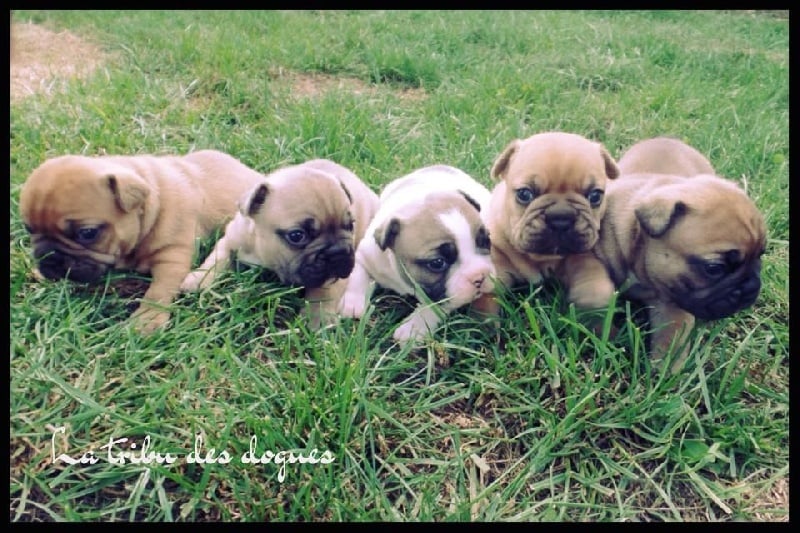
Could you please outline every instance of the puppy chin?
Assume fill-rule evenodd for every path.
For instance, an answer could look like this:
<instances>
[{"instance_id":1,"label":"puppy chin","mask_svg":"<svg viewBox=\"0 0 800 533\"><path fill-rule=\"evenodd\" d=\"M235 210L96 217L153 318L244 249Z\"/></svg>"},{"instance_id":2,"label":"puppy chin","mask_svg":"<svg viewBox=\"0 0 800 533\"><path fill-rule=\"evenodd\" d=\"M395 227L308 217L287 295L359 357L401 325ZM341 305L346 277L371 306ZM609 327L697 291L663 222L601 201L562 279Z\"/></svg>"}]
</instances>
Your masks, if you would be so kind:
<instances>
[{"instance_id":1,"label":"puppy chin","mask_svg":"<svg viewBox=\"0 0 800 533\"><path fill-rule=\"evenodd\" d=\"M693 291L679 295L676 300L679 306L696 317L703 320L716 320L730 316L754 304L760 292L761 285L760 276L751 273L744 281L723 282L724 287L715 287L710 291Z\"/></svg>"}]
</instances>

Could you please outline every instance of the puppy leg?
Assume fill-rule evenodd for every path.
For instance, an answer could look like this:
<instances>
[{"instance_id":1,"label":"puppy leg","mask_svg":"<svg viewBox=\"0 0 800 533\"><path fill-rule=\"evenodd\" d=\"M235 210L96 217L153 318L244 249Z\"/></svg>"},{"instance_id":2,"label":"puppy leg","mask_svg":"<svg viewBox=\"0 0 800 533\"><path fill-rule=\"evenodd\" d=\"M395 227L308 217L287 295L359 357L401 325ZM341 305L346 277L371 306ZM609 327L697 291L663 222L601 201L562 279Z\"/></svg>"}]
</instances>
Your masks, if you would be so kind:
<instances>
[{"instance_id":1,"label":"puppy leg","mask_svg":"<svg viewBox=\"0 0 800 533\"><path fill-rule=\"evenodd\" d=\"M568 288L568 300L581 309L601 309L607 306L613 295L615 287L604 265L592 254L580 254L572 256L568 256L565 260L565 274L563 278Z\"/></svg>"},{"instance_id":2,"label":"puppy leg","mask_svg":"<svg viewBox=\"0 0 800 533\"><path fill-rule=\"evenodd\" d=\"M313 330L321 329L321 327L334 324L338 322L337 308L347 285L347 279L339 279L323 287L312 289L307 289L305 293L305 297L307 301L307 314L309 321L309 327Z\"/></svg>"},{"instance_id":3,"label":"puppy leg","mask_svg":"<svg viewBox=\"0 0 800 533\"><path fill-rule=\"evenodd\" d=\"M656 302L652 307L649 314L650 324L654 330L650 342L651 359L656 365L660 365L664 358L669 352L671 347L676 357L670 370L674 373L682 367L689 353L689 347L687 341L695 322L694 316L676 306L662 302Z\"/></svg>"},{"instance_id":4,"label":"puppy leg","mask_svg":"<svg viewBox=\"0 0 800 533\"><path fill-rule=\"evenodd\" d=\"M210 287L218 274L224 270L229 266L232 252L239 249L242 244L237 236L240 234L237 219L230 222L226 228L225 234L217 242L213 250L199 267L186 275L180 286L180 290L184 292L191 292Z\"/></svg>"},{"instance_id":5,"label":"puppy leg","mask_svg":"<svg viewBox=\"0 0 800 533\"><path fill-rule=\"evenodd\" d=\"M182 281L190 269L190 262L185 258L190 258L192 251L187 248L173 248L168 257L158 258L151 268L152 281L139 306L130 318L135 329L142 334L147 335L166 325L170 317L170 313L166 308L171 304L178 293Z\"/></svg>"},{"instance_id":6,"label":"puppy leg","mask_svg":"<svg viewBox=\"0 0 800 533\"><path fill-rule=\"evenodd\" d=\"M394 340L402 343L419 340L435 330L441 320L440 314L445 312L433 304L418 304L413 313L395 331L393 335Z\"/></svg>"},{"instance_id":7,"label":"puppy leg","mask_svg":"<svg viewBox=\"0 0 800 533\"><path fill-rule=\"evenodd\" d=\"M374 283L372 283L370 275L360 263L356 263L347 281L346 289L338 305L338 311L343 317L356 318L361 318L366 310L366 306L374 289Z\"/></svg>"}]
</instances>

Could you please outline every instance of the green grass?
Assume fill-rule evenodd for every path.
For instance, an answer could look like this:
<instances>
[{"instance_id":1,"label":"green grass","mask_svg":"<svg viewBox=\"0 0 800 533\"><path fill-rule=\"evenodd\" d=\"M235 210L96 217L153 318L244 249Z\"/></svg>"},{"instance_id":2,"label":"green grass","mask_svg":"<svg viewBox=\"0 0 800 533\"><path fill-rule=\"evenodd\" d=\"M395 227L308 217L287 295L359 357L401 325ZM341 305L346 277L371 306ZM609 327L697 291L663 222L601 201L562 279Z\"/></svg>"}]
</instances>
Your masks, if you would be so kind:
<instances>
[{"instance_id":1,"label":"green grass","mask_svg":"<svg viewBox=\"0 0 800 533\"><path fill-rule=\"evenodd\" d=\"M755 12L455 11L95 12L15 11L14 20L70 31L101 46L111 56L89 79L69 81L65 90L12 102L10 110L10 520L401 521L662 521L788 519L788 503L769 498L772 488L788 477L789 435L788 249L789 245L789 17ZM301 293L252 268L228 272L210 291L176 300L171 328L142 339L124 324L148 280L121 272L96 286L34 280L28 240L18 214L18 189L30 171L48 157L69 153L180 153L203 148L220 148L262 172L318 156L347 165L377 191L391 179L420 166L439 162L458 166L490 186L488 170L498 153L514 138L558 128L602 141L615 157L637 140L663 134L681 137L708 155L719 173L744 184L768 221L769 235L761 296L753 307L725 320L699 325L686 368L674 377L652 369L643 349L647 331L642 310L620 299L605 318L620 325L616 335L589 331L556 285L521 288L503 297L503 320L499 328L463 311L449 316L434 340L413 351L396 347L390 335L415 302L380 290L366 318L316 333L305 329ZM149 435L152 451L180 456L173 465L110 464L102 447L112 439L129 438L140 446ZM331 464L288 464L281 483L279 464L241 464L254 436L257 451L332 452ZM198 435L202 454L229 452L229 464L189 463ZM52 460L52 453L78 456L93 449L100 461L75 466ZM298 75L334 82L309 95L298 90Z\"/></svg>"}]
</instances>

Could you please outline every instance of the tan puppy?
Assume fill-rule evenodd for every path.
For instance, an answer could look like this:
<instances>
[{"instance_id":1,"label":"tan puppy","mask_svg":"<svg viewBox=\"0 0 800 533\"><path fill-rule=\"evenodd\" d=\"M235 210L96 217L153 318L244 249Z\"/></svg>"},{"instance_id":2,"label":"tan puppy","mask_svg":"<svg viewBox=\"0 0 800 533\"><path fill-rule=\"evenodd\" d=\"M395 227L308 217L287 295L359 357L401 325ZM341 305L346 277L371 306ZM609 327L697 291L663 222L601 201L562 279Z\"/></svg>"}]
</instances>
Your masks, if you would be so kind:
<instances>
[{"instance_id":1,"label":"tan puppy","mask_svg":"<svg viewBox=\"0 0 800 533\"><path fill-rule=\"evenodd\" d=\"M625 174L607 189L608 210L601 229L601 238L594 250L607 266L616 286L631 285L629 296L650 305L650 324L655 330L650 342L652 357L659 361L674 342L681 355L672 367L673 371L679 368L688 352L688 346L683 346L696 318L712 320L729 316L753 304L760 291L760 258L765 249L766 233L763 217L753 202L734 182L713 175L711 164L695 149L675 139L657 138L634 144L618 162Z\"/></svg>"},{"instance_id":2,"label":"tan puppy","mask_svg":"<svg viewBox=\"0 0 800 533\"><path fill-rule=\"evenodd\" d=\"M225 233L203 264L187 276L180 288L186 292L208 287L219 272L226 268L234 251L239 261L273 270L283 283L305 287L305 298L310 302L310 326L315 329L336 321L336 309L354 265L355 250L378 207L378 196L348 169L329 160L317 159L302 164L281 168L270 174L244 195L240 203L240 210L226 228Z\"/></svg>"},{"instance_id":3,"label":"tan puppy","mask_svg":"<svg viewBox=\"0 0 800 533\"><path fill-rule=\"evenodd\" d=\"M137 330L148 333L165 324L169 318L167 307L173 300L183 279L191 268L196 238L205 236L231 218L236 210L236 199L264 177L227 154L211 150L203 150L183 156L110 156L92 157L68 155L47 160L30 174L21 191L20 202L21 216L31 236L33 251L40 273L51 279L66 278L81 282L95 282L111 268L128 269L152 274L152 281L141 304L132 317Z\"/></svg>"},{"instance_id":4,"label":"tan puppy","mask_svg":"<svg viewBox=\"0 0 800 533\"><path fill-rule=\"evenodd\" d=\"M560 132L547 132L511 142L496 160L491 170L492 177L500 182L494 187L490 204L485 217L492 245L492 257L499 282L509 287L524 282L540 282L544 277L554 276L566 284L569 300L581 308L596 308L606 306L615 289L604 267L591 252L598 239L601 220L606 210L605 191L608 181L616 178L619 172L616 163L602 145L575 134ZM479 306L485 311L496 311L496 306L483 301Z\"/></svg>"}]
</instances>

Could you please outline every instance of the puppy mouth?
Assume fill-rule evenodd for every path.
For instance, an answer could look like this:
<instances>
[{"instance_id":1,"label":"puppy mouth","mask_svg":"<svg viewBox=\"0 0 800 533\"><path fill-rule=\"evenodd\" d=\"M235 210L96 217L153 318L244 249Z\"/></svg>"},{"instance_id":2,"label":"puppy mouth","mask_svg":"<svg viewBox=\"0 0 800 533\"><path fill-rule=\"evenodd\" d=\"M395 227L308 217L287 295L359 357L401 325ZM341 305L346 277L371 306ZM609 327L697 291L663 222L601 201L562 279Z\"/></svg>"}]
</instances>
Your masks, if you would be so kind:
<instances>
[{"instance_id":1,"label":"puppy mouth","mask_svg":"<svg viewBox=\"0 0 800 533\"><path fill-rule=\"evenodd\" d=\"M532 253L542 255L566 255L582 253L589 251L595 243L598 236L594 233L589 234L578 231L573 228L565 231L554 231L547 229L538 232L523 236L520 240L522 245L521 248L528 253Z\"/></svg>"},{"instance_id":2,"label":"puppy mouth","mask_svg":"<svg viewBox=\"0 0 800 533\"><path fill-rule=\"evenodd\" d=\"M53 250L43 256L39 256L38 260L38 270L45 277L52 280L65 279L65 278L76 282L87 283L95 282L108 272L110 266L92 260L73 256L63 253L57 250Z\"/></svg>"},{"instance_id":3,"label":"puppy mouth","mask_svg":"<svg viewBox=\"0 0 800 533\"><path fill-rule=\"evenodd\" d=\"M330 280L343 279L349 277L355 265L355 255L353 247L348 244L335 244L310 255L301 264L297 272L300 284L308 288L316 288L320 287Z\"/></svg>"},{"instance_id":4,"label":"puppy mouth","mask_svg":"<svg viewBox=\"0 0 800 533\"><path fill-rule=\"evenodd\" d=\"M708 291L682 290L674 297L677 304L686 311L703 320L716 320L734 315L736 313L753 305L760 293L761 283L759 274L754 272L743 279L725 280Z\"/></svg>"}]
</instances>

